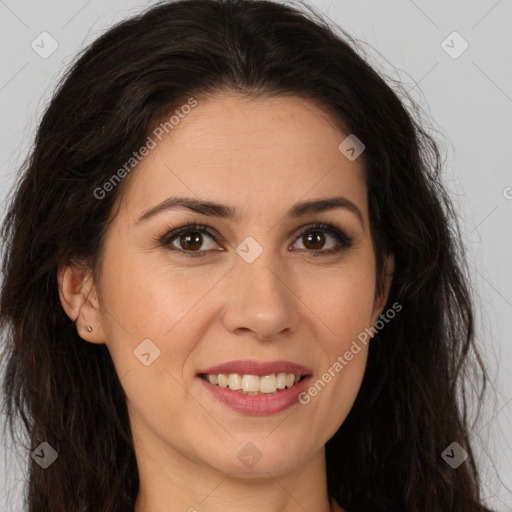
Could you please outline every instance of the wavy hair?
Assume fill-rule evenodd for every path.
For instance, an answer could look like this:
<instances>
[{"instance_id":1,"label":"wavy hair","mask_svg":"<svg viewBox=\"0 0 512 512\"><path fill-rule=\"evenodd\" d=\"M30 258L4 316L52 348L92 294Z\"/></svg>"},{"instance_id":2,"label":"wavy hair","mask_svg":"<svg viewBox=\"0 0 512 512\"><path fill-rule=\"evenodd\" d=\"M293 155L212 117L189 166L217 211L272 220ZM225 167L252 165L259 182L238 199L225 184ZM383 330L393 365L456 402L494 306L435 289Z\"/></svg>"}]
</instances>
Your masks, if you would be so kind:
<instances>
[{"instance_id":1,"label":"wavy hair","mask_svg":"<svg viewBox=\"0 0 512 512\"><path fill-rule=\"evenodd\" d=\"M398 301L404 309L370 344L366 371L359 394L347 418L326 445L327 493L349 512L419 511L490 512L481 502L479 476L471 447L464 378L472 358L476 361L474 379L481 378L480 399L488 378L475 342L473 304L457 217L441 179L442 163L437 143L378 72L359 54L356 42L340 27L334 27L313 10L264 0L186 0L161 3L112 27L87 47L63 76L39 124L35 142L14 186L2 228L4 242L0 310L5 370L3 380L4 406L12 436L15 419L21 418L30 451L46 440L59 454L57 461L44 471L28 457L28 512L132 512L139 482L124 393L106 346L83 342L60 304L56 273L61 262L82 261L94 270L100 260L104 235L114 215L112 207L126 185L126 178L100 201L94 194L146 139L154 128L188 98L231 90L256 97L290 95L309 99L327 110L343 129L365 142L364 163L372 236L374 240L380 289L384 256L395 254L395 273L387 304ZM440 455L455 440L469 453L465 463L453 470Z\"/></svg>"}]
</instances>

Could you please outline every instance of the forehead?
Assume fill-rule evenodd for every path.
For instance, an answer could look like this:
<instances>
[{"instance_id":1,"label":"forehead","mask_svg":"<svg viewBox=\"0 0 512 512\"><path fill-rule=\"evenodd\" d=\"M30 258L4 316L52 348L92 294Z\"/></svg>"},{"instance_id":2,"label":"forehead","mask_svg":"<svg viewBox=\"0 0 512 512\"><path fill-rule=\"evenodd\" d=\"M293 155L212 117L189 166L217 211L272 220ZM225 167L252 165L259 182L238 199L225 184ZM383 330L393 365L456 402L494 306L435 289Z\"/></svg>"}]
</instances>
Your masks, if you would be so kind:
<instances>
[{"instance_id":1,"label":"forehead","mask_svg":"<svg viewBox=\"0 0 512 512\"><path fill-rule=\"evenodd\" d=\"M162 140L153 137L155 144L148 154L135 168L124 194L124 206L133 218L141 210L171 195L182 195L213 200L226 204L238 205L241 211L260 206L261 211L275 212L280 207L288 206L300 200L320 196L343 194L359 204L362 211L366 210L366 189L362 157L350 162L337 148L348 134L343 132L334 118L313 103L298 97L285 96L258 98L234 93L224 93L202 99L198 97L196 106L188 111Z\"/></svg>"}]
</instances>

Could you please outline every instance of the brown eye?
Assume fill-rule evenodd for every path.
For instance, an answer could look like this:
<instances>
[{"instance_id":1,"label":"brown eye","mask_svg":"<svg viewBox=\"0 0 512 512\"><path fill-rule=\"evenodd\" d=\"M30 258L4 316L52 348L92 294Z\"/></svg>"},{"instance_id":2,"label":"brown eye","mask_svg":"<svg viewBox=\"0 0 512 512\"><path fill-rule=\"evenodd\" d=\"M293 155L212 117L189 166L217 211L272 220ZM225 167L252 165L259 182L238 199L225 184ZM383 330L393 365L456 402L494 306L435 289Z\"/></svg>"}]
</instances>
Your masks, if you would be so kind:
<instances>
[{"instance_id":1,"label":"brown eye","mask_svg":"<svg viewBox=\"0 0 512 512\"><path fill-rule=\"evenodd\" d=\"M313 256L317 256L328 255L340 252L353 246L353 240L345 235L342 231L330 224L315 224L304 229L298 236L294 245L299 241L303 243L305 250ZM322 250L330 237L335 243L330 245L326 250Z\"/></svg>"},{"instance_id":2,"label":"brown eye","mask_svg":"<svg viewBox=\"0 0 512 512\"><path fill-rule=\"evenodd\" d=\"M304 243L307 249L316 250L322 249L325 242L325 236L319 231L310 231L307 235L303 236Z\"/></svg>"},{"instance_id":3,"label":"brown eye","mask_svg":"<svg viewBox=\"0 0 512 512\"><path fill-rule=\"evenodd\" d=\"M216 245L214 242L214 235L210 232L206 226L194 224L190 224L181 228L175 230L167 234L161 241L162 244L172 250L177 252L181 255L194 257L199 256L205 256L208 251L215 249ZM210 246L206 243L209 238L211 241Z\"/></svg>"},{"instance_id":4,"label":"brown eye","mask_svg":"<svg viewBox=\"0 0 512 512\"><path fill-rule=\"evenodd\" d=\"M178 239L182 249L195 251L201 247L202 243L202 235L198 232L189 232L193 234L180 235L179 239Z\"/></svg>"},{"instance_id":5,"label":"brown eye","mask_svg":"<svg viewBox=\"0 0 512 512\"><path fill-rule=\"evenodd\" d=\"M199 257L206 256L208 252L216 249L215 236L208 227L198 224L192 223L170 232L161 239L161 244L169 249L178 253L178 255L188 257ZM294 245L301 241L304 245L304 250L312 256L320 256L333 254L352 247L353 241L337 228L330 224L316 224L312 226L309 226L300 233L295 240ZM213 242L213 246L208 247L207 242L209 238ZM330 247L324 248L327 242L329 244L329 238L332 240ZM225 250L218 247L217 250ZM295 247L292 251L296 251Z\"/></svg>"}]
</instances>

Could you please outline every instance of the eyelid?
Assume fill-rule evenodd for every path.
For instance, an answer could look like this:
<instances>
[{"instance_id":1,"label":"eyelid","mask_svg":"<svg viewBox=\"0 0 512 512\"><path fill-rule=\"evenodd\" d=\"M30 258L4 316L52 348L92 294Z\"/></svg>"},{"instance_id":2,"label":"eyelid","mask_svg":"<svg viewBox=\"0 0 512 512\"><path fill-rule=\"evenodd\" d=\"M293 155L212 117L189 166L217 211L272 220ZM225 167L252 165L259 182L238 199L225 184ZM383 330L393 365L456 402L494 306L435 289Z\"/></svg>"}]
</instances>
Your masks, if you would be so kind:
<instances>
[{"instance_id":1,"label":"eyelid","mask_svg":"<svg viewBox=\"0 0 512 512\"><path fill-rule=\"evenodd\" d=\"M346 235L344 230L338 227L331 222L318 222L306 225L301 230L294 238L294 243L298 240L305 234L309 232L319 231L323 231L328 233L336 239L341 246L333 249L313 251L314 250L306 251L314 257L324 255L330 255L342 252L353 247L355 243L353 238Z\"/></svg>"},{"instance_id":2,"label":"eyelid","mask_svg":"<svg viewBox=\"0 0 512 512\"><path fill-rule=\"evenodd\" d=\"M162 244L166 245L171 242L169 241L184 232L195 231L201 232L205 232L213 238L217 237L223 241L225 241L221 234L214 230L208 226L204 225L199 222L193 221L188 222L180 227L174 229L170 229L160 240Z\"/></svg>"}]
</instances>

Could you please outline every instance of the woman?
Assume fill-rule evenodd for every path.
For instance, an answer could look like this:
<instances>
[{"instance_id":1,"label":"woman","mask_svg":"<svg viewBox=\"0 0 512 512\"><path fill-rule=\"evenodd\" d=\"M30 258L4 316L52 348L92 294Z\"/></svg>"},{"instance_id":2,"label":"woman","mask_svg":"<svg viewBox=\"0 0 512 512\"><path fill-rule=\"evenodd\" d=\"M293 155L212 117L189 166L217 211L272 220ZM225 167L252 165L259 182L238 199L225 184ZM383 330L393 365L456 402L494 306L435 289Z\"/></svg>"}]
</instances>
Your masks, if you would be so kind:
<instances>
[{"instance_id":1,"label":"woman","mask_svg":"<svg viewBox=\"0 0 512 512\"><path fill-rule=\"evenodd\" d=\"M9 420L22 416L30 442L29 511L296 511L484 511L464 410L458 409L467 354L476 354L484 384L486 376L474 340L472 307L454 212L439 179L440 161L436 144L411 116L396 95L348 43L349 37L297 8L264 1L190 0L162 4L109 30L89 47L65 77L40 123L34 150L22 173L4 224L5 249L0 313L6 341L4 391Z\"/></svg>"}]
</instances>

